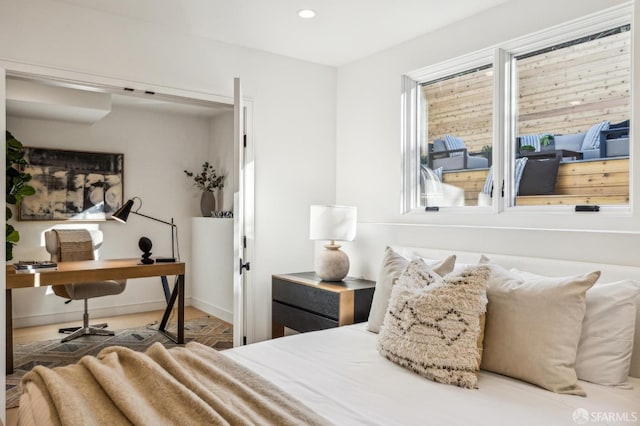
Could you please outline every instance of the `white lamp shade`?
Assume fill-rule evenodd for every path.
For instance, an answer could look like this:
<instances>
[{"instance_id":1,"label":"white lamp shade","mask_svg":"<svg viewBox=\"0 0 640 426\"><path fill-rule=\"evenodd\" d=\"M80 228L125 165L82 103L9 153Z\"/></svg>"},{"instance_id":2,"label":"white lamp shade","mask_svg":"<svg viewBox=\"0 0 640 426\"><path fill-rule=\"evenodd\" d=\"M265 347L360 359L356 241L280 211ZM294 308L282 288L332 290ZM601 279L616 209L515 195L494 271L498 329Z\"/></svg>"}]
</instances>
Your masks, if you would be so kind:
<instances>
[{"instance_id":1,"label":"white lamp shade","mask_svg":"<svg viewBox=\"0 0 640 426\"><path fill-rule=\"evenodd\" d=\"M356 207L347 206L325 205L312 205L310 208L310 240L319 240L348 241L354 240L356 235L357 213Z\"/></svg>"}]
</instances>

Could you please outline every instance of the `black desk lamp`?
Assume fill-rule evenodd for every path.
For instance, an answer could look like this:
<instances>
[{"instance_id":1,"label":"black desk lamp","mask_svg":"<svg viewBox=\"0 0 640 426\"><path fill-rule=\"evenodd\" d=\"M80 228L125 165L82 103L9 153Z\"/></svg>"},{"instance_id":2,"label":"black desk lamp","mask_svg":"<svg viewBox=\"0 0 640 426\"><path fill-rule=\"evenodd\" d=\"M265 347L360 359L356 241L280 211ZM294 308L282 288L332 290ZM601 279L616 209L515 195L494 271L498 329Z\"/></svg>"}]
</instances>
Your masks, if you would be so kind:
<instances>
[{"instance_id":1,"label":"black desk lamp","mask_svg":"<svg viewBox=\"0 0 640 426\"><path fill-rule=\"evenodd\" d=\"M138 197L134 197L128 200L125 204L114 213L113 212L112 218L121 223L126 223L129 215L131 213L171 226L171 240L172 258L162 258L156 259L156 262L174 262L176 261L174 249L175 245L174 241L177 239L177 226L174 222L173 218L171 218L171 222L164 221L138 212L142 205L142 200ZM140 206L135 210L131 210L136 199L140 202ZM178 257L179 255L179 247L178 249ZM175 233L175 240L174 237L174 231Z\"/></svg>"}]
</instances>

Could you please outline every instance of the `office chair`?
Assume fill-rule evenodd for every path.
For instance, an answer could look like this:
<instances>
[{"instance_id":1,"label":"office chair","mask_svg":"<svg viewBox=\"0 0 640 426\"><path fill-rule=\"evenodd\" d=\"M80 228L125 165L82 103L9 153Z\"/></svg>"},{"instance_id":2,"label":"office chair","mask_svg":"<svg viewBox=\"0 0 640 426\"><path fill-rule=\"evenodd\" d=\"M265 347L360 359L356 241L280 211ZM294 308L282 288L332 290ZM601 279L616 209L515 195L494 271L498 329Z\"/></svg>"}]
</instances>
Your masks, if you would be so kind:
<instances>
[{"instance_id":1,"label":"office chair","mask_svg":"<svg viewBox=\"0 0 640 426\"><path fill-rule=\"evenodd\" d=\"M103 238L102 232L98 230L72 229L56 229L45 232L45 246L53 261L57 262L90 260L94 260L98 258L97 254L102 244ZM54 293L61 297L71 300L84 300L84 306L83 325L62 340L63 343L84 335L97 335L112 336L115 332L105 329L108 324L89 326L88 299L92 298L119 294L123 292L126 286L126 280L110 280L105 281L86 283L73 283L52 286Z\"/></svg>"}]
</instances>

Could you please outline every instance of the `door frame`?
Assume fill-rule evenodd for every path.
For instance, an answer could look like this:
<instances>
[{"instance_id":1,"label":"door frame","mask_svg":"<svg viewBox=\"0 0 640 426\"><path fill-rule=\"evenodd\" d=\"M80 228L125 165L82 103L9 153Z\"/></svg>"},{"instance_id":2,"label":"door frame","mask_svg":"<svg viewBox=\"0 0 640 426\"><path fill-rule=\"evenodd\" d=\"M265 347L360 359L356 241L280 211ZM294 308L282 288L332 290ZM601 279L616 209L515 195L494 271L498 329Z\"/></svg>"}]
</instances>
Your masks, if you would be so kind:
<instances>
[{"instance_id":1,"label":"door frame","mask_svg":"<svg viewBox=\"0 0 640 426\"><path fill-rule=\"evenodd\" d=\"M6 311L6 274L2 274L0 281L0 342L6 343L6 315L11 315L11 313ZM0 130L6 130L6 101L6 82L5 69L0 64ZM0 401L6 401L6 375L3 374L0 380ZM0 366L3 370L1 371L6 371L6 353L3 349L0 353ZM0 421L6 425L6 410L0 410ZM0 186L6 187L6 174L1 174L0 182ZM2 244L2 248L0 248L0 256L5 259L6 251L5 244ZM0 213L0 219L6 223L6 213L4 208ZM0 157L6 157L6 151L2 151ZM5 164L5 158L0 158L0 163Z\"/></svg>"},{"instance_id":2,"label":"door frame","mask_svg":"<svg viewBox=\"0 0 640 426\"><path fill-rule=\"evenodd\" d=\"M232 90L230 96L220 95L204 91L197 91L128 80L64 69L0 59L0 70L4 69L4 74L0 73L3 86L7 77L15 77L41 81L54 82L64 87L75 88L94 88L98 90L113 91L129 88L138 93L153 92L154 96L161 97L165 100L170 98L196 101L222 103L233 106L234 102L233 93L233 79L230 78L229 84ZM245 214L244 221L245 234L247 238L247 246L244 260L253 262L254 254L254 237L255 221L253 211L255 200L253 173L244 176L244 185L243 192L246 208L250 208L250 214ZM243 276L243 302L245 307L241 325L247 342L253 342L255 333L254 326L254 312L252 308L254 303L254 275L252 271L247 271ZM242 101L245 108L245 118L247 134L247 148L245 152L245 163L253 166L249 169L253 172L255 161L254 155L253 120L253 100L244 96ZM2 93L0 101L6 105L6 93ZM2 117L2 123L6 118L6 110ZM233 261L236 265L240 261L234 257ZM5 284L5 277L1 277L2 283ZM6 304L3 296L2 305Z\"/></svg>"}]
</instances>

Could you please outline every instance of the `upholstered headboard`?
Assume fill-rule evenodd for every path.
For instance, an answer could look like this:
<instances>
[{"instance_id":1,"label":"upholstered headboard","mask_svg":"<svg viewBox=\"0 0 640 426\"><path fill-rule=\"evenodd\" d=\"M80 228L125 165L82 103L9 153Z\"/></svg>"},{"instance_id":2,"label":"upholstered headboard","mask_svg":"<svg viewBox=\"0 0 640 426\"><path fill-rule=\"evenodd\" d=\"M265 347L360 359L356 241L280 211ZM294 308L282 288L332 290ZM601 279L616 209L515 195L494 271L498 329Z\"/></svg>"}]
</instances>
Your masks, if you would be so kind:
<instances>
[{"instance_id":1,"label":"upholstered headboard","mask_svg":"<svg viewBox=\"0 0 640 426\"><path fill-rule=\"evenodd\" d=\"M417 256L435 259L440 259L452 254L457 254L456 264L461 263L477 264L480 258L484 254L494 262L508 268L515 268L544 275L559 276L581 274L596 270L601 271L601 276L596 285L614 282L626 279L640 281L640 267L636 267L562 260L554 259L513 256L501 254L467 252L415 247L401 247L393 246L394 250L407 257ZM640 377L640 297L638 302L636 317L634 346L631 363L630 376Z\"/></svg>"}]
</instances>

